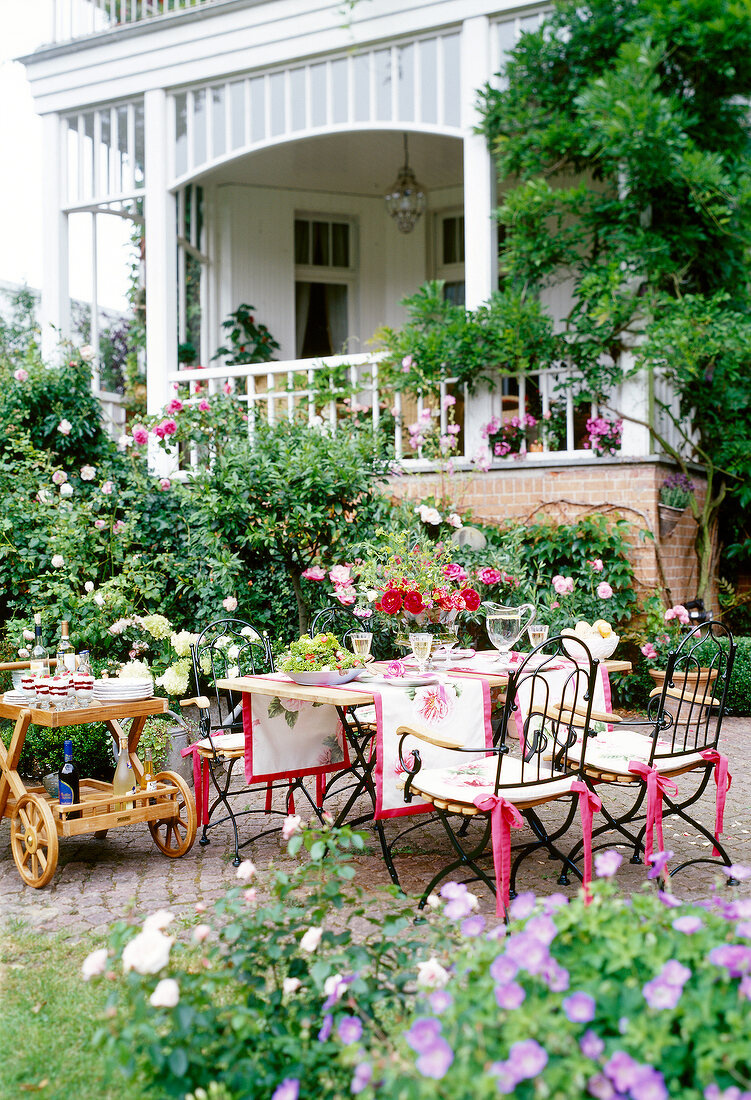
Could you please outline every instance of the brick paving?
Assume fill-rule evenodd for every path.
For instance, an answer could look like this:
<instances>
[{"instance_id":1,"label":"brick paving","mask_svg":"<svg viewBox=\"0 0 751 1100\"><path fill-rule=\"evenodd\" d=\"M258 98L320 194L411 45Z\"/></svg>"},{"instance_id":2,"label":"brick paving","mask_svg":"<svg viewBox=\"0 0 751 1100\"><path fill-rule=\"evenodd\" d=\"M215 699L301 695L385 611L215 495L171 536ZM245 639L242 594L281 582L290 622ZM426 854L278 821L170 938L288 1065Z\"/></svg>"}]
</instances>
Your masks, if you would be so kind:
<instances>
[{"instance_id":1,"label":"brick paving","mask_svg":"<svg viewBox=\"0 0 751 1100\"><path fill-rule=\"evenodd\" d=\"M113 829L104 840L87 837L61 840L58 869L50 885L37 891L23 885L11 856L8 820L0 821L0 930L12 931L24 928L47 932L63 930L77 938L95 931L102 932L115 920L130 914L142 915L164 906L183 916L192 916L196 902L211 903L235 882L229 827L221 826L211 832L211 845L202 848L197 842L185 857L170 861L155 848L145 824ZM751 866L751 717L724 720L722 747L729 757L733 783L727 798L724 841L734 861ZM406 838L396 859L405 892L418 894L448 854L448 843L439 825L431 824ZM723 879L717 867L700 866L688 869L675 878L673 887L678 897L697 899L708 896L717 881ZM548 893L561 889L557 884L558 867L543 856L528 862L520 875L519 888ZM243 854L256 862L263 883L263 870L271 862L288 870L294 866L277 833L248 846ZM676 861L710 853L704 841L670 821L666 823L666 845L676 853ZM360 883L376 888L389 882L375 837L358 859ZM644 867L630 865L626 859L617 878L626 890L639 889L644 881ZM714 784L704 794L702 820L711 826L714 812ZM245 838L260 830L259 817L246 818L242 827ZM493 904L489 894L482 892L480 909L492 913ZM734 888L739 895L751 895L751 881ZM373 906L390 904L374 893ZM397 827L393 821L386 826L390 833ZM681 788L691 779L682 777ZM567 889L573 894L577 888L574 884Z\"/></svg>"}]
</instances>

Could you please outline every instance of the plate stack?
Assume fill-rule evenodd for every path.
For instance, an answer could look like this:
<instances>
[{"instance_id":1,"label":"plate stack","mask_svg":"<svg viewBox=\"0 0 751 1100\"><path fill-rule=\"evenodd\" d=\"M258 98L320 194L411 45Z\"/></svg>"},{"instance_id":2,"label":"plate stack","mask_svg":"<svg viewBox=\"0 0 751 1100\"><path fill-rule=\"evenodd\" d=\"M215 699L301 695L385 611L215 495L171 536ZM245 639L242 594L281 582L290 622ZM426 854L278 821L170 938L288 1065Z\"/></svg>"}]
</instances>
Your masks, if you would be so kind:
<instances>
[{"instance_id":1,"label":"plate stack","mask_svg":"<svg viewBox=\"0 0 751 1100\"><path fill-rule=\"evenodd\" d=\"M99 679L94 681L93 693L96 700L102 703L127 702L152 698L154 689L152 677L126 678L119 678Z\"/></svg>"},{"instance_id":2,"label":"plate stack","mask_svg":"<svg viewBox=\"0 0 751 1100\"><path fill-rule=\"evenodd\" d=\"M27 698L23 691L13 689L5 692L3 699L5 703L16 705L24 705L28 703Z\"/></svg>"}]
</instances>

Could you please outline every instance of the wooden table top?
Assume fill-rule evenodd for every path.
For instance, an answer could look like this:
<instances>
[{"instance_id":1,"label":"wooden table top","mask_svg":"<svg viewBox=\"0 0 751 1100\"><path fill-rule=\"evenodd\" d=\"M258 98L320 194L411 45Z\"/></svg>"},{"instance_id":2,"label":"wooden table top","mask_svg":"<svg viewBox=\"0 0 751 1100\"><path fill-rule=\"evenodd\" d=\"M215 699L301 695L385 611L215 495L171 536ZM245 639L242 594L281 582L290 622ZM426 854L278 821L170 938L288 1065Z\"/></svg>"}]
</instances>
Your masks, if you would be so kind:
<instances>
[{"instance_id":1,"label":"wooden table top","mask_svg":"<svg viewBox=\"0 0 751 1100\"><path fill-rule=\"evenodd\" d=\"M80 707L64 710L42 710L20 704L7 704L0 698L0 717L16 720L25 711L30 711L31 722L36 725L54 728L59 728L97 722L114 721L146 715L153 715L163 713L167 710L167 698L151 698L143 700L116 702L104 704L93 702L88 707Z\"/></svg>"}]
</instances>

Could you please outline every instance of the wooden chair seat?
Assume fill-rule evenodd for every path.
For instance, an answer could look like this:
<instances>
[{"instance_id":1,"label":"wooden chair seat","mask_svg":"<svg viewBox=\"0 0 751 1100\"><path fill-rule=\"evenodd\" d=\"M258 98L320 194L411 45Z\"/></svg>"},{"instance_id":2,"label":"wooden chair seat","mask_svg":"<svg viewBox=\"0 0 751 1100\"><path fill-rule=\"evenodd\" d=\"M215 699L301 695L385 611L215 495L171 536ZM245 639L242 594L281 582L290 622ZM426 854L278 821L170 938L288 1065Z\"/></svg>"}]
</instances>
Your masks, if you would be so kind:
<instances>
[{"instance_id":1,"label":"wooden chair seat","mask_svg":"<svg viewBox=\"0 0 751 1100\"><path fill-rule=\"evenodd\" d=\"M217 731L214 735L213 742L207 737L195 743L200 757L216 757L222 759L234 759L244 755L245 747L245 733L221 734Z\"/></svg>"}]
</instances>

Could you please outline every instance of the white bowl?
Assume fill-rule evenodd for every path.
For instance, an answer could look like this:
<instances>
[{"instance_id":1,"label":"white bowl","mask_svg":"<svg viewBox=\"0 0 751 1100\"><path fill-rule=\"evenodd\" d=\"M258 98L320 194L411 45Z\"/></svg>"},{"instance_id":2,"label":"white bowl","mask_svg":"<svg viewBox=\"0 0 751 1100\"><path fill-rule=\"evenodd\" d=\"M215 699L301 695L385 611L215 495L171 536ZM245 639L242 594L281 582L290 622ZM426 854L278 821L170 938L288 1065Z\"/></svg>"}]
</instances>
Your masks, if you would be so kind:
<instances>
[{"instance_id":1,"label":"white bowl","mask_svg":"<svg viewBox=\"0 0 751 1100\"><path fill-rule=\"evenodd\" d=\"M564 638L563 645L568 655L576 661L584 660L585 655L583 648L575 643L567 644L566 638L570 637L584 643L594 659L605 660L611 657L620 641L620 637L614 633L604 638L598 634L589 635L580 638L573 630L565 630L561 632Z\"/></svg>"},{"instance_id":2,"label":"white bowl","mask_svg":"<svg viewBox=\"0 0 751 1100\"><path fill-rule=\"evenodd\" d=\"M296 683L303 686L338 686L353 681L363 671L362 667L356 667L343 671L288 672L284 673Z\"/></svg>"}]
</instances>

